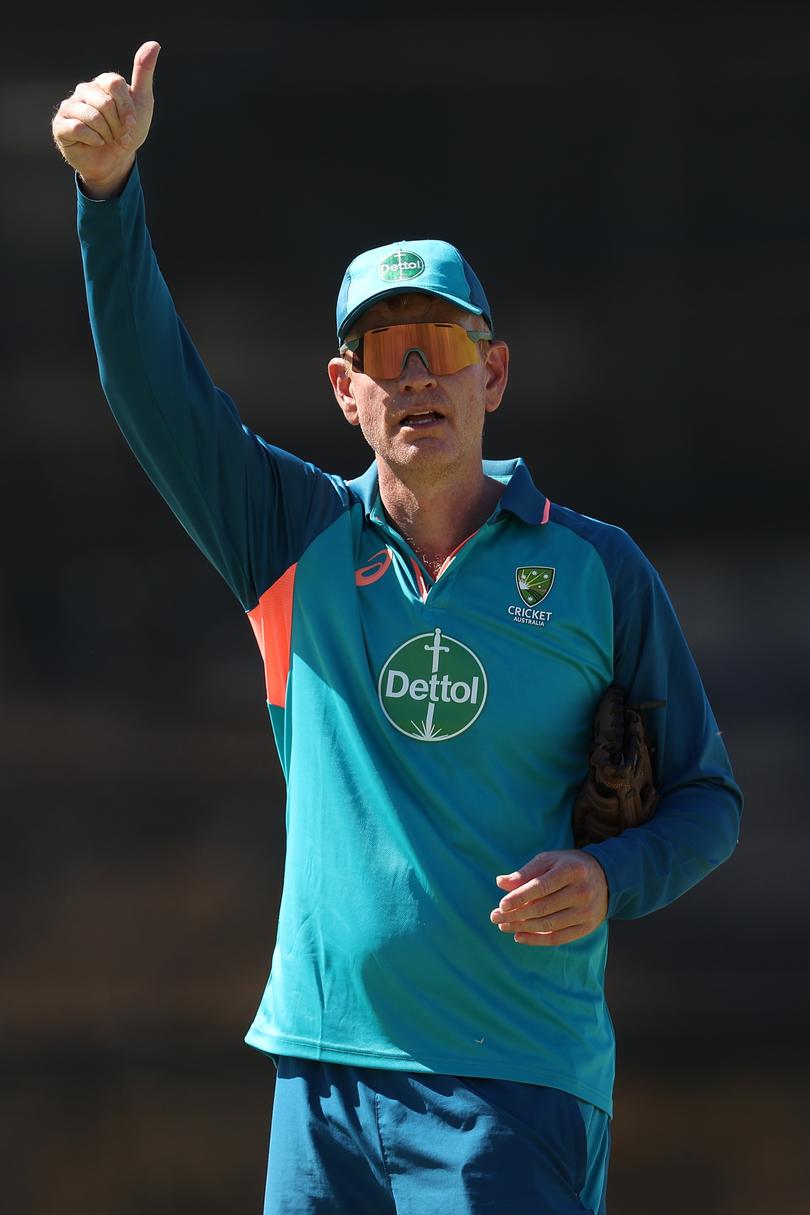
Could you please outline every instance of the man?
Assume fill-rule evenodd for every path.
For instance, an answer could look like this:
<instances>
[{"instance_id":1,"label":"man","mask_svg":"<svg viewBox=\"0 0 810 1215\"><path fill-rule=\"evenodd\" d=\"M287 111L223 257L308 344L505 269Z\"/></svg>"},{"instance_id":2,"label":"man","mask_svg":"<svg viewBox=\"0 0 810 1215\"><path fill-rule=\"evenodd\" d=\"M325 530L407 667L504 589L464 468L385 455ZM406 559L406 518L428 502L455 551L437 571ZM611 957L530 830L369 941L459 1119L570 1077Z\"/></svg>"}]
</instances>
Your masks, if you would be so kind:
<instances>
[{"instance_id":1,"label":"man","mask_svg":"<svg viewBox=\"0 0 810 1215\"><path fill-rule=\"evenodd\" d=\"M337 303L339 355L328 364L334 395L348 422L360 427L376 458L356 482L322 473L243 428L231 400L214 386L177 317L148 242L135 154L149 133L157 43L145 43L136 54L131 84L111 72L79 86L53 119L56 144L79 175L79 217L91 320L105 393L132 448L191 535L226 578L250 618L265 664L269 712L288 787L286 876L271 978L247 1041L276 1057L278 1068L265 1212L604 1212L613 1073L613 1037L603 991L608 916L640 916L676 898L729 855L737 839L740 799L714 719L665 591L651 566L624 532L549 503L520 461L482 462L484 416L501 405L509 359L481 284L457 250L441 241L410 241L363 253L347 269ZM585 774L593 711L602 691L614 680L627 687L631 701L665 700L650 716L661 802L653 821L599 844L574 849L570 808Z\"/></svg>"}]
</instances>

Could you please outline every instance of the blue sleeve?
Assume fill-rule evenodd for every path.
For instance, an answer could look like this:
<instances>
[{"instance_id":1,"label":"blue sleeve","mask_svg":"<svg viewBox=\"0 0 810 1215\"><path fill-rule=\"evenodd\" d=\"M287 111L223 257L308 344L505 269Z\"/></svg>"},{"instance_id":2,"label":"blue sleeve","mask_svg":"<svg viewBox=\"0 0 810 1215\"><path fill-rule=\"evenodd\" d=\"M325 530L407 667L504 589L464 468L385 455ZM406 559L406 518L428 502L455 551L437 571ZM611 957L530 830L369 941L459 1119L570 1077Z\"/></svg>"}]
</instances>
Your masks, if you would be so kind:
<instances>
[{"instance_id":1,"label":"blue sleeve","mask_svg":"<svg viewBox=\"0 0 810 1215\"><path fill-rule=\"evenodd\" d=\"M599 860L607 876L610 896L608 914L617 918L636 918L671 903L730 856L738 840L742 796L733 776L728 755L693 659L664 586L657 572L624 531L595 523L583 531L600 552L612 587L614 618L614 681L627 689L631 704L663 699L666 705L645 712L650 739L655 747L655 780L661 799L652 821L585 849Z\"/></svg>"},{"instance_id":2,"label":"blue sleeve","mask_svg":"<svg viewBox=\"0 0 810 1215\"><path fill-rule=\"evenodd\" d=\"M97 203L78 191L78 221L91 325L103 389L118 423L134 453L186 530L230 585L246 611L252 609L265 590L300 556L311 540L347 507L345 484L265 442L242 424L232 400L213 384L176 311L154 255L146 226L143 195L136 166L120 198Z\"/></svg>"}]
</instances>

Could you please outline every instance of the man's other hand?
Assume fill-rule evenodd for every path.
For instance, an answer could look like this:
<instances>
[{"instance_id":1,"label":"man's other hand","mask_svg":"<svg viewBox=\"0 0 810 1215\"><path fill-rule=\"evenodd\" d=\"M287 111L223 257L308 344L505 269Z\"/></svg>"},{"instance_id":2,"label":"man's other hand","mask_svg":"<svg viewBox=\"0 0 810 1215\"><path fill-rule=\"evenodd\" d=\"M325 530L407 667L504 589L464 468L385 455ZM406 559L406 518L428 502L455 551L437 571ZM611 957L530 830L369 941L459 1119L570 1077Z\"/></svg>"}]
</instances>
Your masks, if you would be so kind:
<instances>
[{"instance_id":1,"label":"man's other hand","mask_svg":"<svg viewBox=\"0 0 810 1215\"><path fill-rule=\"evenodd\" d=\"M150 41L143 44L134 56L131 85L119 74L108 72L78 85L70 97L62 101L52 123L53 138L62 156L80 175L85 191L91 198L100 199L112 197L120 193L132 169L136 153L147 137L154 109L153 76L160 48L158 42Z\"/></svg>"},{"instance_id":2,"label":"man's other hand","mask_svg":"<svg viewBox=\"0 0 810 1215\"><path fill-rule=\"evenodd\" d=\"M522 944L546 946L564 944L589 934L606 918L608 903L608 885L603 869L591 854L578 850L541 852L518 871L495 878L498 886L507 892L489 918L502 932L513 933L515 941Z\"/></svg>"}]
</instances>

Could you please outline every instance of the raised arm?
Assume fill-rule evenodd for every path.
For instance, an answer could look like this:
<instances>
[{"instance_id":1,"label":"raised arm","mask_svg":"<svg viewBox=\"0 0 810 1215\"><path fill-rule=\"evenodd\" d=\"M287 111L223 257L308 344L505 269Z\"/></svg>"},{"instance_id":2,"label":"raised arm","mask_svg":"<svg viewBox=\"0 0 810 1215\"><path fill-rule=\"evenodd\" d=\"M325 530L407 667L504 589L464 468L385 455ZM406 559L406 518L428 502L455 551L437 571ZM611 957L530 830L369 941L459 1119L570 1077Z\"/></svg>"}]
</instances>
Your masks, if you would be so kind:
<instances>
[{"instance_id":1,"label":"raised arm","mask_svg":"<svg viewBox=\"0 0 810 1215\"><path fill-rule=\"evenodd\" d=\"M147 138L154 108L152 82L159 45L146 41L135 54L131 85L118 74L105 73L79 86L61 105L53 121L53 137L63 157L78 173L78 223L91 324L102 385L115 418L140 463L193 539L224 577L246 610L297 560L311 539L340 513L346 501L343 485L293 456L269 445L243 425L232 400L215 386L177 313L155 257L145 222L145 206L135 154Z\"/></svg>"}]
</instances>

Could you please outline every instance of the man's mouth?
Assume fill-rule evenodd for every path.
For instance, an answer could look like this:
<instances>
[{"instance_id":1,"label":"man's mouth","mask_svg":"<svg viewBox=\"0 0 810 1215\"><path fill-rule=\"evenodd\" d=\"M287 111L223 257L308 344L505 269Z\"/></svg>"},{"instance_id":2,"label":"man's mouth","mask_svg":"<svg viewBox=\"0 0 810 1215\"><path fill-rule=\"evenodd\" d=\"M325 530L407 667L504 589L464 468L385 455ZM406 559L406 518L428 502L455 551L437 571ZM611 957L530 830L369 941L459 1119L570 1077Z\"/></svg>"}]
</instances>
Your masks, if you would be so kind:
<instances>
[{"instance_id":1,"label":"man's mouth","mask_svg":"<svg viewBox=\"0 0 810 1215\"><path fill-rule=\"evenodd\" d=\"M424 410L416 410L408 414L401 419L399 423L400 427L421 427L430 425L443 419L443 415L434 410L426 409Z\"/></svg>"}]
</instances>

